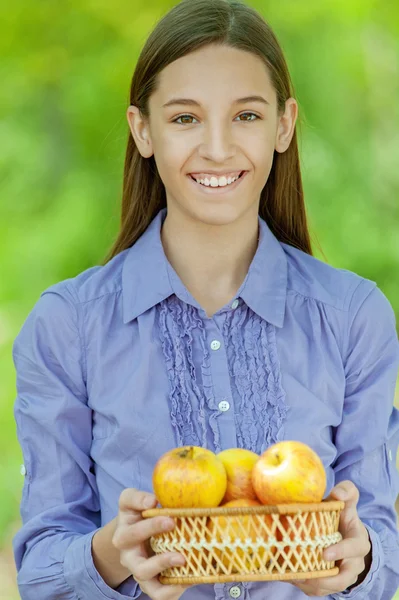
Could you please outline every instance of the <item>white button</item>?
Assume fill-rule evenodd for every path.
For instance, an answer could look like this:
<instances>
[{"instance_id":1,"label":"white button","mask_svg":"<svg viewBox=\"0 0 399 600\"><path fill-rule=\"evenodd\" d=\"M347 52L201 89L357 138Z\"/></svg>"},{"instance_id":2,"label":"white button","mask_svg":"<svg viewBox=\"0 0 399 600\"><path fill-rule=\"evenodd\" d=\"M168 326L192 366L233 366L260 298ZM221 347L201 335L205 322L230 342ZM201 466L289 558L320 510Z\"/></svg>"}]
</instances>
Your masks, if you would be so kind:
<instances>
[{"instance_id":1,"label":"white button","mask_svg":"<svg viewBox=\"0 0 399 600\"><path fill-rule=\"evenodd\" d=\"M221 344L218 340L215 340L211 342L211 349L214 350L218 350L220 348Z\"/></svg>"},{"instance_id":2,"label":"white button","mask_svg":"<svg viewBox=\"0 0 399 600\"><path fill-rule=\"evenodd\" d=\"M389 449L389 454L388 452L389 458L389 460L392 461L393 459L392 455L392 451L393 450Z\"/></svg>"},{"instance_id":3,"label":"white button","mask_svg":"<svg viewBox=\"0 0 399 600\"><path fill-rule=\"evenodd\" d=\"M232 309L236 309L239 304L239 300L237 299L235 299L232 304L231 307Z\"/></svg>"},{"instance_id":4,"label":"white button","mask_svg":"<svg viewBox=\"0 0 399 600\"><path fill-rule=\"evenodd\" d=\"M20 474L24 476L25 474L26 476L26 468L24 464L22 464L20 468Z\"/></svg>"},{"instance_id":5,"label":"white button","mask_svg":"<svg viewBox=\"0 0 399 600\"><path fill-rule=\"evenodd\" d=\"M230 588L229 593L232 598L237 598L241 595L241 591L239 587L237 586L232 586L234 587Z\"/></svg>"},{"instance_id":6,"label":"white button","mask_svg":"<svg viewBox=\"0 0 399 600\"><path fill-rule=\"evenodd\" d=\"M228 410L229 410L230 406L229 402L225 400L224 400L220 402L218 406L220 410L224 412Z\"/></svg>"}]
</instances>

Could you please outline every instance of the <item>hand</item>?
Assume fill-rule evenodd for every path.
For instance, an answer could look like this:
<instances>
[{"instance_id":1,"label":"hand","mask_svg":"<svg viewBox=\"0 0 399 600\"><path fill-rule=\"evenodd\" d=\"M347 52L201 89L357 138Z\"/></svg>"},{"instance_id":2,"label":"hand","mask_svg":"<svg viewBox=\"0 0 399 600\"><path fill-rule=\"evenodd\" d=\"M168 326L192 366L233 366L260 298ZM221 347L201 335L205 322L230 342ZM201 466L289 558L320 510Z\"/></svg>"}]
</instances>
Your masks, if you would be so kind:
<instances>
[{"instance_id":1,"label":"hand","mask_svg":"<svg viewBox=\"0 0 399 600\"><path fill-rule=\"evenodd\" d=\"M143 510L156 507L156 496L131 488L125 488L119 496L119 509L116 527L112 540L113 545L120 550L120 563L130 571L142 590L153 600L177 600L190 585L165 585L160 583L158 577L159 573L172 565L171 559L176 556L183 560L180 564L185 564L185 559L180 553L170 552L157 555L152 551L149 541L149 537L174 528L175 524L174 519L169 519L171 526L166 529L162 527L165 517L156 517L144 519L141 514ZM148 506L143 503L146 498L152 499L152 503Z\"/></svg>"},{"instance_id":2,"label":"hand","mask_svg":"<svg viewBox=\"0 0 399 600\"><path fill-rule=\"evenodd\" d=\"M351 481L347 480L341 482L333 488L327 500L340 500L345 501L345 507L340 515L339 530L343 537L341 541L325 549L323 555L325 560L338 560L339 572L336 576L314 579L292 580L289 582L301 589L307 596L325 596L335 593L339 593L356 584L360 583L367 574L371 564L371 545L366 527L361 521L357 513L356 507L359 499L359 491Z\"/></svg>"}]
</instances>

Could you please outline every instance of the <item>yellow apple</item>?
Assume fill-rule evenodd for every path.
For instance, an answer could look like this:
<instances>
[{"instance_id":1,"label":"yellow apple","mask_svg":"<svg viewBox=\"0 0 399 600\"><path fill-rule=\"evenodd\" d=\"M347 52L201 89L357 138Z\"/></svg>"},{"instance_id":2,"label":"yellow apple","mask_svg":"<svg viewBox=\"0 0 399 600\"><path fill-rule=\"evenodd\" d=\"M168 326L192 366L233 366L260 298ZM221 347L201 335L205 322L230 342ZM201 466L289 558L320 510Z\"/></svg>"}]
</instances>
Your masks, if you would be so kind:
<instances>
[{"instance_id":1,"label":"yellow apple","mask_svg":"<svg viewBox=\"0 0 399 600\"><path fill-rule=\"evenodd\" d=\"M152 478L154 492L162 508L192 508L201 507L206 508L217 507L224 496L227 485L227 475L223 464L211 450L195 446L185 446L172 449L163 454L158 460L154 468Z\"/></svg>"},{"instance_id":2,"label":"yellow apple","mask_svg":"<svg viewBox=\"0 0 399 600\"><path fill-rule=\"evenodd\" d=\"M279 442L271 446L262 454L252 470L252 482L257 497L262 504L269 505L288 503L314 503L321 502L326 489L326 474L322 461L316 452L308 445L298 441L289 440Z\"/></svg>"},{"instance_id":3,"label":"yellow apple","mask_svg":"<svg viewBox=\"0 0 399 600\"><path fill-rule=\"evenodd\" d=\"M257 500L257 497L253 488L251 475L253 467L260 456L252 451L242 448L231 448L218 452L217 457L223 462L227 475L227 487L225 495L222 501L223 504L230 501L243 498Z\"/></svg>"}]
</instances>

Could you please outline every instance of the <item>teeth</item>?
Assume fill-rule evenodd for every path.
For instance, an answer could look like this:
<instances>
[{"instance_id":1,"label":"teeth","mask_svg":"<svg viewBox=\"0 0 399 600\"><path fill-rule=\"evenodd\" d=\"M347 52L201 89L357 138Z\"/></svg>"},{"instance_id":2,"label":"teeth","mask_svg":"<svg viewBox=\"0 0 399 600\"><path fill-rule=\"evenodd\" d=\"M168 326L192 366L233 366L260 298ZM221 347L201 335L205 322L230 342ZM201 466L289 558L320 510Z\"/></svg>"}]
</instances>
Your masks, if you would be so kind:
<instances>
[{"instance_id":1,"label":"teeth","mask_svg":"<svg viewBox=\"0 0 399 600\"><path fill-rule=\"evenodd\" d=\"M230 177L227 178L224 176L218 179L217 177L211 177L209 180L208 178L202 179L198 179L193 176L194 179L199 183L206 186L211 187L224 187L232 183L237 180L240 176L232 177L234 178Z\"/></svg>"}]
</instances>

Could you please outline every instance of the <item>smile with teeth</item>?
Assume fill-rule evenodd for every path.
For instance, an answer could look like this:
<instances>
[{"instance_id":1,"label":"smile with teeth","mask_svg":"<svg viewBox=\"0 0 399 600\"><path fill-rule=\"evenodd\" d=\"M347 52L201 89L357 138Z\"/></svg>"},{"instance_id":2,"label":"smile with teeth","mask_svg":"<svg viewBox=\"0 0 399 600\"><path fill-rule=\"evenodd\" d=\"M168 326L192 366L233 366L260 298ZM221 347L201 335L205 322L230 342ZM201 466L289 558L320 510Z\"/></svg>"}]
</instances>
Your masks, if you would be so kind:
<instances>
[{"instance_id":1,"label":"smile with teeth","mask_svg":"<svg viewBox=\"0 0 399 600\"><path fill-rule=\"evenodd\" d=\"M239 174L239 175L231 177L222 176L222 177L218 178L215 176L208 178L200 179L194 175L190 175L196 182L209 187L224 187L233 183L240 177L242 173Z\"/></svg>"}]
</instances>

